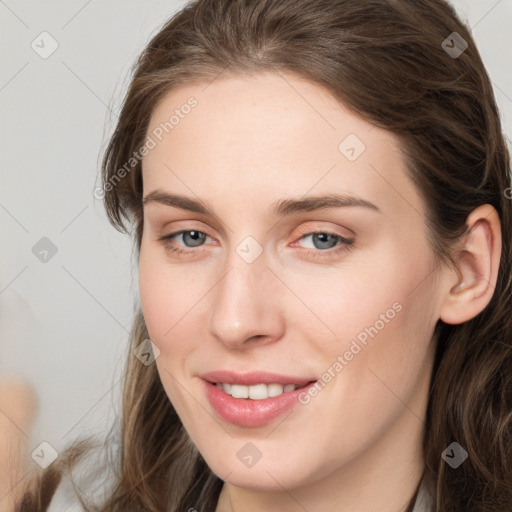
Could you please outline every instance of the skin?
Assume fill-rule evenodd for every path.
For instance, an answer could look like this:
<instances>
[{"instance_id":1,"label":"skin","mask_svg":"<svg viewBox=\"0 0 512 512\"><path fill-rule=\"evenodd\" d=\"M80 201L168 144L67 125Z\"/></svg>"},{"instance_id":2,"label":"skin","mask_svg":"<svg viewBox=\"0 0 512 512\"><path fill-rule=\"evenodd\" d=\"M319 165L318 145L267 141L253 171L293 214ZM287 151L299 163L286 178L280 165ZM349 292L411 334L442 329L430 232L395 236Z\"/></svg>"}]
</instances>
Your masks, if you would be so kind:
<instances>
[{"instance_id":1,"label":"skin","mask_svg":"<svg viewBox=\"0 0 512 512\"><path fill-rule=\"evenodd\" d=\"M404 510L420 481L424 464L421 447L434 349L433 330L439 318L457 324L478 314L491 298L501 247L498 214L487 205L472 214L467 246L460 246L459 270L438 262L428 242L424 201L409 178L397 137L356 116L321 87L292 74L267 72L252 76L224 75L210 83L192 83L169 92L152 112L148 135L193 95L199 104L143 158L144 197L158 191L179 194L209 203L216 216L205 215L147 200L145 206L139 270L141 303L150 337L161 353L155 361L164 387L190 436L213 472L225 481L216 512L294 511L395 512ZM353 340L397 303L402 307L307 405L296 404L291 412L261 427L247 428L229 424L217 415L204 394L200 374L222 368L242 373L259 370L320 379L350 347ZM277 200L343 193L373 203L378 209L353 206L298 212L278 218L269 209ZM352 163L337 148L349 134L355 134L367 149ZM263 252L253 263L247 263L235 250L248 235L257 240ZM236 454L250 440L261 453L261 459L248 469ZM178 235L164 243L159 238L186 229L204 232L208 236L196 245L190 236ZM313 234L326 232L354 240L348 247L335 238L323 244ZM184 255L171 252L170 246L185 249Z\"/></svg>"},{"instance_id":2,"label":"skin","mask_svg":"<svg viewBox=\"0 0 512 512\"><path fill-rule=\"evenodd\" d=\"M21 496L23 488L27 481L30 473L30 464L27 452L28 440L38 406L38 400L35 390L26 382L11 378L2 378L0 384L0 512L12 512L15 508L15 504Z\"/></svg>"}]
</instances>

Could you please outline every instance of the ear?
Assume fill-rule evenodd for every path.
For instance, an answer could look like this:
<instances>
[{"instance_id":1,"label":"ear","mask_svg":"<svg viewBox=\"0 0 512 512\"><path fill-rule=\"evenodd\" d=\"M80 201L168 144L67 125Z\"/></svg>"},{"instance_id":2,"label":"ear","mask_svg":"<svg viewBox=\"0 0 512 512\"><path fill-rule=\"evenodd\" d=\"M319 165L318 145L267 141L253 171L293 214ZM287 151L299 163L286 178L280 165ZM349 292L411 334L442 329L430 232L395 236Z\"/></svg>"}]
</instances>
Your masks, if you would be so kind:
<instances>
[{"instance_id":1,"label":"ear","mask_svg":"<svg viewBox=\"0 0 512 512\"><path fill-rule=\"evenodd\" d=\"M495 289L500 261L502 244L500 220L497 211L490 205L486 204L475 209L468 217L466 222L467 230L461 246L455 258L456 267L447 277L447 290L440 311L440 319L448 324L459 324L474 318L487 306L491 299Z\"/></svg>"}]
</instances>

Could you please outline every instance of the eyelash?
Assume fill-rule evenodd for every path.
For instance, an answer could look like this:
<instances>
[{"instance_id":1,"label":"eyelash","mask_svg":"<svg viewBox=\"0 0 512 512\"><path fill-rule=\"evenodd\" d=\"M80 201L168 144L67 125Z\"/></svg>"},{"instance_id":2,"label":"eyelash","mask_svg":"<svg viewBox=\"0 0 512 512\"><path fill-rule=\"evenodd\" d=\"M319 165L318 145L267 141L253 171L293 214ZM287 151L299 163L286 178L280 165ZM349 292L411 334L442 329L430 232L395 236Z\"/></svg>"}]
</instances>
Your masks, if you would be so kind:
<instances>
[{"instance_id":1,"label":"eyelash","mask_svg":"<svg viewBox=\"0 0 512 512\"><path fill-rule=\"evenodd\" d=\"M329 231L310 231L312 232L303 233L299 239L302 240L303 238L317 234L325 234L331 236L339 242L342 244L326 250L316 249L305 249L307 255L314 257L324 257L335 256L351 249L354 243L354 240ZM189 254L195 252L194 248L189 248L188 250L179 248L171 244L170 241L175 237L184 233L195 232L209 236L204 232L194 229L175 231L158 239L164 245L166 249L175 254L180 255Z\"/></svg>"}]
</instances>

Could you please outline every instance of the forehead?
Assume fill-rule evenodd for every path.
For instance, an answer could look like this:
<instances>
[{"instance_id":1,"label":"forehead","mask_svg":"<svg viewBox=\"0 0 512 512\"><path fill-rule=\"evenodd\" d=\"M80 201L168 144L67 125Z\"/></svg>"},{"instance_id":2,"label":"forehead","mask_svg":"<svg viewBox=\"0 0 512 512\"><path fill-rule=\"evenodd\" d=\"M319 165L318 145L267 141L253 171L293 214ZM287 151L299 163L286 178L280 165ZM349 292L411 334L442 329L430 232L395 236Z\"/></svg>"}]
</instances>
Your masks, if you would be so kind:
<instances>
[{"instance_id":1,"label":"forehead","mask_svg":"<svg viewBox=\"0 0 512 512\"><path fill-rule=\"evenodd\" d=\"M407 202L421 201L408 175L398 139L391 133L376 127L347 108L323 87L305 80L292 73L267 73L252 75L222 75L211 82L193 83L170 91L159 103L152 113L147 135L154 140L155 146L143 159L144 192L157 188L178 190L203 196L226 198L225 194L236 190L247 197L271 202L284 194L299 196L312 192L336 191L366 196L383 206L411 209ZM408 201L396 201L404 194L409 197Z\"/></svg>"}]
</instances>

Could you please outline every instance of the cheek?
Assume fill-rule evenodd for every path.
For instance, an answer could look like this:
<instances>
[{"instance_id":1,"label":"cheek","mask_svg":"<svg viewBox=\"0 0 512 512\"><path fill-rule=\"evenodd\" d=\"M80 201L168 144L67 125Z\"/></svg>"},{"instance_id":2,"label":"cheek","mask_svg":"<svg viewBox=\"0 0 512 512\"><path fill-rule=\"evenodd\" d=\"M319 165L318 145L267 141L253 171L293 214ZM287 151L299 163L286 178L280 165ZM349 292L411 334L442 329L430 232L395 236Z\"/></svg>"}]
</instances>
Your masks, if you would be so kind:
<instances>
[{"instance_id":1,"label":"cheek","mask_svg":"<svg viewBox=\"0 0 512 512\"><path fill-rule=\"evenodd\" d=\"M339 353L343 354L344 367L340 374L338 389L344 396L339 402L349 409L355 418L360 418L355 424L371 426L380 423L381 430L404 411L405 403L412 413L420 418L424 416L424 400L419 398L420 389L425 393L433 355L433 333L436 325L435 306L436 300L432 282L425 282L416 289L425 272L417 272L411 263L409 267L405 266L399 274L390 271L391 275L382 281L382 289L374 289L372 298L367 300L366 307L350 321L349 335L342 340ZM373 434L379 435L378 428ZM341 416L346 412L340 409ZM421 265L423 270L429 267Z\"/></svg>"},{"instance_id":2,"label":"cheek","mask_svg":"<svg viewBox=\"0 0 512 512\"><path fill-rule=\"evenodd\" d=\"M308 307L316 312L330 331L327 336L314 336L320 323L316 320L314 330L311 322L304 332L310 332L309 338L315 341L316 360L324 364L318 368L327 393L342 393L344 398L334 400L333 404L349 405L352 413L358 412L362 417L368 415L367 411L378 411L393 410L392 406L401 403L394 394L405 399L410 398L423 374L431 353L433 332L436 324L436 296L434 275L429 273L433 263L430 251L419 246L415 254L401 252L396 250L380 251L380 256L371 262L360 261L361 268L345 274L322 288L314 288L309 280L304 283L303 295L308 291ZM326 291L312 293L312 289Z\"/></svg>"},{"instance_id":3,"label":"cheek","mask_svg":"<svg viewBox=\"0 0 512 512\"><path fill-rule=\"evenodd\" d=\"M303 397L303 402L309 417L319 418L314 428L323 434L317 437L317 453L322 453L322 460L317 462L321 467L334 469L339 466L341 453L347 460L355 457L383 438L395 423L406 434L414 431L415 427L424 415L433 351L431 341L436 318L431 312L432 306L427 292L410 293L410 282L414 282L412 273L400 286L394 285L391 292L385 288L374 292L371 297L359 296L365 306L357 314L339 313L338 320L333 326L339 335L337 341L317 345L318 361L323 361L320 371L321 388L315 396ZM323 420L328 410L330 422Z\"/></svg>"},{"instance_id":4,"label":"cheek","mask_svg":"<svg viewBox=\"0 0 512 512\"><path fill-rule=\"evenodd\" d=\"M189 405L182 395L181 389L183 385L175 379L181 375L180 368L184 365L191 350L190 340L193 333L184 332L180 321L191 308L184 292L182 281L176 282L177 274L170 275L170 270L159 259L158 255L149 254L142 245L139 262L139 290L141 306L150 339L160 349L160 354L155 363L163 386L166 393L180 417L195 418L198 412L193 408L189 410Z\"/></svg>"},{"instance_id":5,"label":"cheek","mask_svg":"<svg viewBox=\"0 0 512 512\"><path fill-rule=\"evenodd\" d=\"M170 294L166 292L167 287L161 279L158 279L158 273L151 268L151 265L141 259L139 269L139 290L141 306L148 332L152 341L161 349L161 340L172 325L169 323L168 314Z\"/></svg>"},{"instance_id":6,"label":"cheek","mask_svg":"<svg viewBox=\"0 0 512 512\"><path fill-rule=\"evenodd\" d=\"M197 277L193 271L187 271L172 265L165 261L165 255L162 251L146 250L142 244L139 262L139 292L142 310L148 331L152 340L163 351L170 340L176 340L176 332L180 329L180 339L186 338L193 333L182 332L187 325L186 317L197 314L197 306L208 290Z\"/></svg>"},{"instance_id":7,"label":"cheek","mask_svg":"<svg viewBox=\"0 0 512 512\"><path fill-rule=\"evenodd\" d=\"M407 252L402 249L402 245L392 241L381 244L365 254L347 258L347 265L339 265L339 270L318 270L309 272L300 277L290 271L284 271L284 280L289 283L297 296L303 298L306 309L290 294L290 304L294 305L295 311L289 310L290 317L302 322L303 332L308 333L308 339L314 340L325 354L340 354L349 349L353 340L358 340L362 346L374 339L388 338L387 349L396 344L404 343L425 332L420 326L421 322L432 323L435 309L435 291L431 285L433 277L429 274L433 265L432 255L424 240L418 240Z\"/></svg>"}]
</instances>

